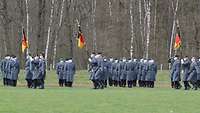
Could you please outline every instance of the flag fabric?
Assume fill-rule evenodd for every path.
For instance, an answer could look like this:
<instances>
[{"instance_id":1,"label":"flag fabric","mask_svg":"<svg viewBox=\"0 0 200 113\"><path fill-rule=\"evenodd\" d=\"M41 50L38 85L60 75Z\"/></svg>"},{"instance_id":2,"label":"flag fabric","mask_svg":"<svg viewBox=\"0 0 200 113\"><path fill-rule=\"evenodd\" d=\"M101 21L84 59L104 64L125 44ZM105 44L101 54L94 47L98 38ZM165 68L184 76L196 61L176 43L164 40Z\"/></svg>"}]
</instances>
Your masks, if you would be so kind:
<instances>
[{"instance_id":1,"label":"flag fabric","mask_svg":"<svg viewBox=\"0 0 200 113\"><path fill-rule=\"evenodd\" d=\"M181 40L180 33L177 33L176 36L175 40L174 49L176 49L176 50L180 48L181 46Z\"/></svg>"},{"instance_id":2,"label":"flag fabric","mask_svg":"<svg viewBox=\"0 0 200 113\"><path fill-rule=\"evenodd\" d=\"M25 49L29 48L28 47L28 41L24 30L23 28L22 35L22 51L24 54Z\"/></svg>"},{"instance_id":3,"label":"flag fabric","mask_svg":"<svg viewBox=\"0 0 200 113\"><path fill-rule=\"evenodd\" d=\"M79 28L78 36L77 41L78 39L78 47L81 49L85 47L85 38L83 34Z\"/></svg>"}]
</instances>

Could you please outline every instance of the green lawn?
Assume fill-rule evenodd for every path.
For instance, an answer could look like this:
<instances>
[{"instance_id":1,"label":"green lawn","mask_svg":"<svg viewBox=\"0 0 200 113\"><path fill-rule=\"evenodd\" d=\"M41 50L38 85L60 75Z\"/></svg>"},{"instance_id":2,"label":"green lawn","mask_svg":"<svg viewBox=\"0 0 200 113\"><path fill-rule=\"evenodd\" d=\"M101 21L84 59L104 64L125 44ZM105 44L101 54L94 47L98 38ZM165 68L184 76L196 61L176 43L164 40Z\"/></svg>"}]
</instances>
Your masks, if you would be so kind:
<instances>
[{"instance_id":1,"label":"green lawn","mask_svg":"<svg viewBox=\"0 0 200 113\"><path fill-rule=\"evenodd\" d=\"M156 88L152 89L142 88L134 88L130 89L126 88L109 88L102 90L92 90L91 88L90 81L88 81L88 73L85 71L78 71L75 80L75 84L74 88L58 88L56 79L55 72L49 72L47 77L45 90L38 90L28 89L24 87L25 84L24 79L23 72L21 73L19 81L19 85L17 88L7 87L0 86L0 113L200 113L200 91L194 91L174 90L169 87L169 75L167 71L159 72L158 77L158 81L156 84Z\"/></svg>"}]
</instances>

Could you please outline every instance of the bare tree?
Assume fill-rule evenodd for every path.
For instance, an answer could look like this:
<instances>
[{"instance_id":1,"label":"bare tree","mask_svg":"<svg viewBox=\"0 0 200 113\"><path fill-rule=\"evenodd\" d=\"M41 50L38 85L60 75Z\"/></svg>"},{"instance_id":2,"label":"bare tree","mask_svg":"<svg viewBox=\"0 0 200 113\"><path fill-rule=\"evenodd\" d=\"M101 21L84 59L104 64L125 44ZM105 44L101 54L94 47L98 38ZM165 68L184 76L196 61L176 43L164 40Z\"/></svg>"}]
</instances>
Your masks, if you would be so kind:
<instances>
[{"instance_id":1,"label":"bare tree","mask_svg":"<svg viewBox=\"0 0 200 113\"><path fill-rule=\"evenodd\" d=\"M54 44L54 48L53 51L54 49L53 54L53 69L55 69L56 57L57 49L57 45L58 35L60 30L62 26L63 12L64 8L65 0L62 0L61 8L60 13L59 23L58 28L56 31L55 39L54 42L55 40Z\"/></svg>"},{"instance_id":2,"label":"bare tree","mask_svg":"<svg viewBox=\"0 0 200 113\"><path fill-rule=\"evenodd\" d=\"M51 9L50 14L49 22L48 31L46 44L45 53L46 66L48 66L48 56L49 44L50 40L51 30L53 19L54 5L54 0L51 0L51 7L50 11Z\"/></svg>"}]
</instances>

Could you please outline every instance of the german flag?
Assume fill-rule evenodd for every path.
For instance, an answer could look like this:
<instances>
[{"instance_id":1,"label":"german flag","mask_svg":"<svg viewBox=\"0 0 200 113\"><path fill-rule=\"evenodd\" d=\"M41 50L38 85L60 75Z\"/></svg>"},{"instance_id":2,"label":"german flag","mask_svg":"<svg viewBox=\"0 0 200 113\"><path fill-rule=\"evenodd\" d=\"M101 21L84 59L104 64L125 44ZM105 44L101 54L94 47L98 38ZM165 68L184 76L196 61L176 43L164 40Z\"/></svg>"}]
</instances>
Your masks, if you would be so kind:
<instances>
[{"instance_id":1,"label":"german flag","mask_svg":"<svg viewBox=\"0 0 200 113\"><path fill-rule=\"evenodd\" d=\"M176 35L174 47L175 50L179 49L181 46L182 41L181 40L180 31L178 31L178 33Z\"/></svg>"},{"instance_id":2,"label":"german flag","mask_svg":"<svg viewBox=\"0 0 200 113\"><path fill-rule=\"evenodd\" d=\"M24 30L23 28L22 35L22 51L24 54L25 49L29 48L28 47L28 41Z\"/></svg>"},{"instance_id":3,"label":"german flag","mask_svg":"<svg viewBox=\"0 0 200 113\"><path fill-rule=\"evenodd\" d=\"M80 29L79 27L78 38L77 37L78 42L78 47L81 49L85 47L85 38L83 34Z\"/></svg>"}]
</instances>

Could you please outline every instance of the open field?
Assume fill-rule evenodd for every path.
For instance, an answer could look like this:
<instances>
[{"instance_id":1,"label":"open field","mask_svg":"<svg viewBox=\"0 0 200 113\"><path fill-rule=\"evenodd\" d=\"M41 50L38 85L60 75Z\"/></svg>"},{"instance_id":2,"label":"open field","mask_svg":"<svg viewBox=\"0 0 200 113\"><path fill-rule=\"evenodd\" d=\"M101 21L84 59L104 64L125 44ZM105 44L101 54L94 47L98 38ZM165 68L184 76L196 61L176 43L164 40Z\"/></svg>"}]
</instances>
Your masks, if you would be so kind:
<instances>
[{"instance_id":1,"label":"open field","mask_svg":"<svg viewBox=\"0 0 200 113\"><path fill-rule=\"evenodd\" d=\"M134 88L130 89L126 88L109 88L102 90L92 90L91 88L90 81L88 81L88 73L85 71L79 71L76 76L74 88L61 88L57 87L57 82L55 72L48 72L46 83L46 90L38 90L28 89L23 86L25 86L24 75L22 71L19 81L19 86L16 88L6 87L0 86L0 113L200 113L199 104L200 106L200 91L194 91L174 90L169 87L169 77L167 71L159 72L158 77L158 81L156 84L156 88L152 89L142 88Z\"/></svg>"}]
</instances>

